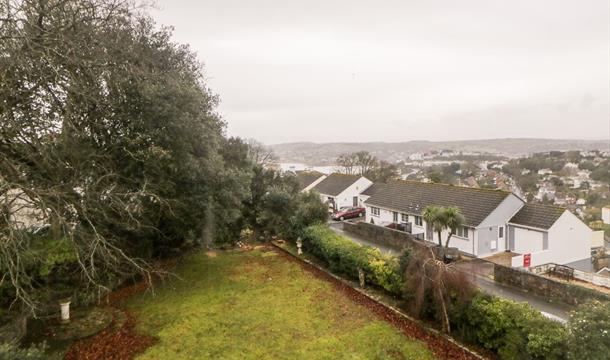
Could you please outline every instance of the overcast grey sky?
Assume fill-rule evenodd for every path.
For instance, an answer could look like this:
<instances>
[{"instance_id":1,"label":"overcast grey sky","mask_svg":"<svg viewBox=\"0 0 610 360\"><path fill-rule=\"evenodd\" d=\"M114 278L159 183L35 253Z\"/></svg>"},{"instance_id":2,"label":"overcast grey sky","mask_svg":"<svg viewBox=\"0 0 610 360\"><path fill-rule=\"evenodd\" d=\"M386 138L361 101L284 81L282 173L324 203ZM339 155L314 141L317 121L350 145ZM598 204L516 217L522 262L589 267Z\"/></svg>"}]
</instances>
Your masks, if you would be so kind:
<instances>
[{"instance_id":1,"label":"overcast grey sky","mask_svg":"<svg viewBox=\"0 0 610 360\"><path fill-rule=\"evenodd\" d=\"M452 140L515 137L575 138L598 139L608 138L610 130L610 0L464 0L378 1L202 0L158 0L153 15L159 23L174 26L175 41L189 44L204 64L209 85L221 98L219 111L228 122L228 134L255 138L268 144L298 141L330 142L347 141L365 141Z\"/></svg>"}]
</instances>

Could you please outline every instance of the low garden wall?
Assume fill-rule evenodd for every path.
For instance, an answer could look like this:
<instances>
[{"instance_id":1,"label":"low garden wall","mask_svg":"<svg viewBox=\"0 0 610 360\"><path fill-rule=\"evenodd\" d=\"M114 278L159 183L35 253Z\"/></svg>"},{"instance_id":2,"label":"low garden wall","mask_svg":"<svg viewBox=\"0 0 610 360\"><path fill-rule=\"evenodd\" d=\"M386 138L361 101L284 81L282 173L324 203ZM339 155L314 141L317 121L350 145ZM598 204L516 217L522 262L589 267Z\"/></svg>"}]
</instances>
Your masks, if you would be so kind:
<instances>
[{"instance_id":1,"label":"low garden wall","mask_svg":"<svg viewBox=\"0 0 610 360\"><path fill-rule=\"evenodd\" d=\"M592 299L606 301L610 301L610 296L595 290L576 285L566 283L547 278L528 271L503 266L498 264L494 264L494 278L496 282L508 285L522 289L550 299L551 301L560 302L571 305L577 305Z\"/></svg>"},{"instance_id":2,"label":"low garden wall","mask_svg":"<svg viewBox=\"0 0 610 360\"><path fill-rule=\"evenodd\" d=\"M577 269L573 269L573 275L575 279L591 283L598 286L602 286L610 288L610 277L603 276L595 273L587 272ZM557 264L553 263L549 263L533 267L528 270L535 274L544 274L552 270Z\"/></svg>"},{"instance_id":3,"label":"low garden wall","mask_svg":"<svg viewBox=\"0 0 610 360\"><path fill-rule=\"evenodd\" d=\"M437 256L439 255L438 246L434 244L420 240L419 240L410 234L400 231L364 222L351 223L349 222L343 222L343 230L347 232L368 240L374 243L399 249L409 246L412 247L427 248L431 248ZM457 248L449 248L446 254L456 257L460 254Z\"/></svg>"}]
</instances>

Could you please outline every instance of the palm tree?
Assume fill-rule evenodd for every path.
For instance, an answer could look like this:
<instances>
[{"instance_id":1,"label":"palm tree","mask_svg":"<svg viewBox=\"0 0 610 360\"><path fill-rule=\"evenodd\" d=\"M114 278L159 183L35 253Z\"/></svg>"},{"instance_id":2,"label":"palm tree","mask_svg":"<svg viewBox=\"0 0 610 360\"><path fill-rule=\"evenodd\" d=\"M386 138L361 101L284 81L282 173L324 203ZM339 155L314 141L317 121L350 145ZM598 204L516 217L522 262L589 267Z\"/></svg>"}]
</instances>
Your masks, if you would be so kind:
<instances>
[{"instance_id":1,"label":"palm tree","mask_svg":"<svg viewBox=\"0 0 610 360\"><path fill-rule=\"evenodd\" d=\"M434 232L437 232L438 236L439 246L443 247L442 246L441 234L445 227L443 218L444 212L442 207L432 206L427 206L424 210L422 216L426 222L428 226L431 226Z\"/></svg>"},{"instance_id":2,"label":"palm tree","mask_svg":"<svg viewBox=\"0 0 610 360\"><path fill-rule=\"evenodd\" d=\"M445 248L448 248L449 243L452 236L459 227L463 226L465 219L457 207L449 207L427 206L424 210L423 217L426 222L431 225L433 229L438 235L439 247L443 246L441 237L442 231L447 230L449 233L445 243Z\"/></svg>"},{"instance_id":3,"label":"palm tree","mask_svg":"<svg viewBox=\"0 0 610 360\"><path fill-rule=\"evenodd\" d=\"M458 207L448 207L443 209L443 214L442 218L444 227L450 230L445 243L445 248L447 249L452 236L457 230L460 227L465 223L465 219Z\"/></svg>"}]
</instances>

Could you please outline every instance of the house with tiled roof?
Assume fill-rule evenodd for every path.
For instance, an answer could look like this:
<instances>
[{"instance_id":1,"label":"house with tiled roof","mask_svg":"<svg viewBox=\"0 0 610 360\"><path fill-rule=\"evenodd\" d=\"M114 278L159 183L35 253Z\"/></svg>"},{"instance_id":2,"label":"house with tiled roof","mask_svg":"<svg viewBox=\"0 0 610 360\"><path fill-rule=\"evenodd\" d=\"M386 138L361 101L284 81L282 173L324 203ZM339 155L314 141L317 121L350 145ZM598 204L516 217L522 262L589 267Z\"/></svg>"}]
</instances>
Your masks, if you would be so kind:
<instances>
[{"instance_id":1,"label":"house with tiled roof","mask_svg":"<svg viewBox=\"0 0 610 360\"><path fill-rule=\"evenodd\" d=\"M328 176L320 172L316 171L296 171L295 176L299 186L300 191L304 192L309 190L314 187L322 181Z\"/></svg>"},{"instance_id":2,"label":"house with tiled roof","mask_svg":"<svg viewBox=\"0 0 610 360\"><path fill-rule=\"evenodd\" d=\"M398 181L387 184L375 184L365 191L366 221L381 226L400 224L408 232L421 239L438 244L438 235L423 218L423 211L428 206L457 207L465 218L464 226L456 230L451 239L450 246L458 248L462 252L481 257L492 255L501 252L510 251L517 255L531 254L530 259L564 264L589 257L591 230L573 214L565 209L553 206L528 204L510 191L483 189L413 181ZM440 234L443 244L448 235L446 231ZM567 237L572 239L570 243L566 243Z\"/></svg>"},{"instance_id":3,"label":"house with tiled roof","mask_svg":"<svg viewBox=\"0 0 610 360\"><path fill-rule=\"evenodd\" d=\"M509 220L508 229L509 250L519 254L530 254L529 262L531 266L549 263L567 264L589 258L591 254L591 244L590 240L594 232L574 214L565 208L553 205L533 204L526 204ZM521 257L515 257L513 261L513 266L523 266L525 260Z\"/></svg>"},{"instance_id":4,"label":"house with tiled roof","mask_svg":"<svg viewBox=\"0 0 610 360\"><path fill-rule=\"evenodd\" d=\"M358 206L363 206L359 195L372 185L372 181L362 176L356 175L333 173L328 176L310 189L319 194L322 201L326 203L335 211L343 207Z\"/></svg>"}]
</instances>

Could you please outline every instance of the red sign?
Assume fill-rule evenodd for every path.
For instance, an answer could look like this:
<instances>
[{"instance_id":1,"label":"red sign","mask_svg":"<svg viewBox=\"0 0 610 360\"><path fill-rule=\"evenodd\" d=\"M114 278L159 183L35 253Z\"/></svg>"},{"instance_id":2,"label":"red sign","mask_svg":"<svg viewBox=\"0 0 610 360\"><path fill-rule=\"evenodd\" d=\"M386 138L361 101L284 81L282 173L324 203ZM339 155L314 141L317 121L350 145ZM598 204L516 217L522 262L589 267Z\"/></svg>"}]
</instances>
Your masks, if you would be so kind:
<instances>
[{"instance_id":1,"label":"red sign","mask_svg":"<svg viewBox=\"0 0 610 360\"><path fill-rule=\"evenodd\" d=\"M525 267L529 267L531 263L531 253L528 253L523 255L523 266Z\"/></svg>"}]
</instances>

